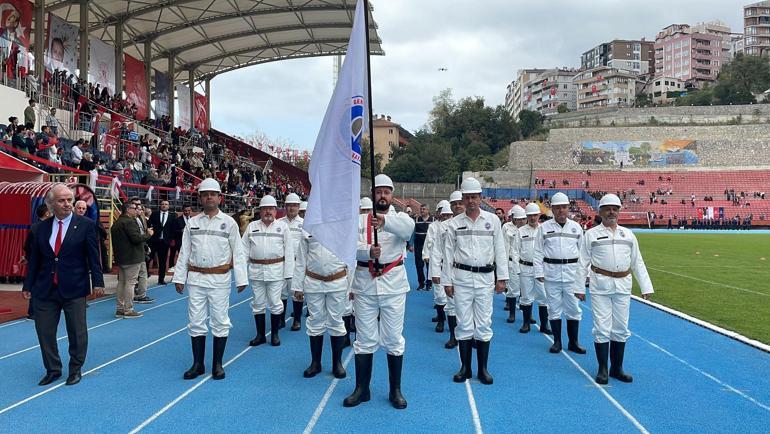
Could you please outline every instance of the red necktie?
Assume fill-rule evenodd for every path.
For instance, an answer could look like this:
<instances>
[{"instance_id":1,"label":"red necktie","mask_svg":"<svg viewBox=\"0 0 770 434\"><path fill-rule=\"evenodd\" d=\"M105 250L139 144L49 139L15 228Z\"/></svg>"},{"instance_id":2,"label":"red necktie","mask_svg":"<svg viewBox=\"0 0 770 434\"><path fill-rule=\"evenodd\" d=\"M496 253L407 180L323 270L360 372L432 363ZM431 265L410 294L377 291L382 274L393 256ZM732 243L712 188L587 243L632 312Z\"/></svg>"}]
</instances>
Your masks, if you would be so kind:
<instances>
[{"instance_id":1,"label":"red necktie","mask_svg":"<svg viewBox=\"0 0 770 434\"><path fill-rule=\"evenodd\" d=\"M59 257L58 256L59 251L61 247L62 241L63 222L62 221L58 221L58 228L54 249L55 256ZM57 285L58 281L56 271L54 271L53 283Z\"/></svg>"}]
</instances>

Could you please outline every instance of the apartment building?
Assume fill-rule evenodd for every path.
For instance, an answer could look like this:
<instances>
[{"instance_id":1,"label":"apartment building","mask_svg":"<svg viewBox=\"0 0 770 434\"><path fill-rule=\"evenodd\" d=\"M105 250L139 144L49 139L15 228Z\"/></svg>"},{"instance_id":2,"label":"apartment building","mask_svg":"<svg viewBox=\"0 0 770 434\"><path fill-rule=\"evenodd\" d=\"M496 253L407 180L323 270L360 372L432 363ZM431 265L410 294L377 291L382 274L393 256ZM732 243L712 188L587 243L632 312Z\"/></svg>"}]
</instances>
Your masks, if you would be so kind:
<instances>
[{"instance_id":1,"label":"apartment building","mask_svg":"<svg viewBox=\"0 0 770 434\"><path fill-rule=\"evenodd\" d=\"M672 77L686 82L690 86L698 88L716 81L717 76L722 66L729 61L730 45L729 41L725 44L725 34L711 31L700 25L693 28L686 24L671 24L656 35L655 50L655 76Z\"/></svg>"},{"instance_id":2,"label":"apartment building","mask_svg":"<svg viewBox=\"0 0 770 434\"><path fill-rule=\"evenodd\" d=\"M633 72L639 75L646 75L654 73L654 42L645 40L643 37L641 40L615 40L603 43L585 52L581 56L581 70L588 70L603 66L625 70Z\"/></svg>"},{"instance_id":3,"label":"apartment building","mask_svg":"<svg viewBox=\"0 0 770 434\"><path fill-rule=\"evenodd\" d=\"M770 1L762 1L744 6L744 53L748 55L753 55L764 56L770 54Z\"/></svg>"},{"instance_id":4,"label":"apartment building","mask_svg":"<svg viewBox=\"0 0 770 434\"><path fill-rule=\"evenodd\" d=\"M636 94L637 73L604 66L600 66L589 70L579 72L572 80L576 87L577 98L576 102L578 110L600 107L627 107L633 105Z\"/></svg>"},{"instance_id":5,"label":"apartment building","mask_svg":"<svg viewBox=\"0 0 770 434\"><path fill-rule=\"evenodd\" d=\"M527 82L536 76L544 72L546 69L523 69L516 72L517 73L516 79L510 83L507 87L505 102L505 106L513 118L517 119L520 112L525 109L525 102L524 90Z\"/></svg>"}]
</instances>

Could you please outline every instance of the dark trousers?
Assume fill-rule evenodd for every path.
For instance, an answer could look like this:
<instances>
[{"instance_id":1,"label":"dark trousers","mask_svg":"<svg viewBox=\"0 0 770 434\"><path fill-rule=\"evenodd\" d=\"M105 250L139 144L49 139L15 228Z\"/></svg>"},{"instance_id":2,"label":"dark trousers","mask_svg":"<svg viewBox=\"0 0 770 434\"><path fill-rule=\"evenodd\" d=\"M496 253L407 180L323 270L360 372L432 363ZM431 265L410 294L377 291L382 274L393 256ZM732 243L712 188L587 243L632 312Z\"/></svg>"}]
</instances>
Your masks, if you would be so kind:
<instances>
[{"instance_id":1,"label":"dark trousers","mask_svg":"<svg viewBox=\"0 0 770 434\"><path fill-rule=\"evenodd\" d=\"M180 238L179 240L175 240L174 245L170 247L169 263L169 267L174 267L175 265L176 258L177 254L178 253L182 242Z\"/></svg>"},{"instance_id":2,"label":"dark trousers","mask_svg":"<svg viewBox=\"0 0 770 434\"><path fill-rule=\"evenodd\" d=\"M59 354L57 340L57 330L62 310L64 313L69 345L69 374L79 372L86 358L88 339L86 315L86 297L71 299L63 299L55 286L47 296L34 299L34 307L35 327L40 345L44 365L48 373L62 372L62 364Z\"/></svg>"},{"instance_id":3,"label":"dark trousers","mask_svg":"<svg viewBox=\"0 0 770 434\"><path fill-rule=\"evenodd\" d=\"M415 243L414 250L414 258L417 275L418 284L422 286L424 284L428 284L425 278L425 274L424 270L426 266L425 262L423 260L422 255L423 247L423 243Z\"/></svg>"},{"instance_id":4,"label":"dark trousers","mask_svg":"<svg viewBox=\"0 0 770 434\"><path fill-rule=\"evenodd\" d=\"M160 282L165 280L165 277L168 263L169 245L165 242L161 240L156 243L155 248L155 252L157 253L158 263L158 281Z\"/></svg>"}]
</instances>

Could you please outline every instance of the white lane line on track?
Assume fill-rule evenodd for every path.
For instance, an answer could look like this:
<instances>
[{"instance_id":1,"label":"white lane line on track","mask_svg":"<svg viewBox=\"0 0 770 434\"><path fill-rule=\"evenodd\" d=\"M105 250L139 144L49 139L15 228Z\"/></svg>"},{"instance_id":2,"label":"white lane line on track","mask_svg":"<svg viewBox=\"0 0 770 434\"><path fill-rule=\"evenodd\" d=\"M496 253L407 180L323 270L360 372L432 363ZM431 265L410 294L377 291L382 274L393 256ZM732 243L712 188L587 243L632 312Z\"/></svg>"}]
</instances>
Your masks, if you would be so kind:
<instances>
[{"instance_id":1,"label":"white lane line on track","mask_svg":"<svg viewBox=\"0 0 770 434\"><path fill-rule=\"evenodd\" d=\"M683 359L673 354L673 353L641 336L637 333L633 331L632 335L641 340L665 354L669 356L693 370L713 381L722 387L734 393L758 406L766 411L770 411L770 406L764 404L736 388L720 380L714 376L702 370Z\"/></svg>"},{"instance_id":2,"label":"white lane line on track","mask_svg":"<svg viewBox=\"0 0 770 434\"><path fill-rule=\"evenodd\" d=\"M637 428L640 433L649 434L649 431L621 404L601 386L596 383L593 377L592 377L568 354L566 348L560 352L575 368L579 370L584 377L588 379L590 383L600 391L611 404L615 407ZM551 336L543 334L543 336L553 344L553 340Z\"/></svg>"},{"instance_id":3,"label":"white lane line on track","mask_svg":"<svg viewBox=\"0 0 770 434\"><path fill-rule=\"evenodd\" d=\"M114 295L104 297L96 301L89 302L90 307L91 306L107 301L116 299ZM0 328L3 328L18 324L24 323L28 320L24 319L19 319L19 320L0 325ZM148 288L148 291L154 289L163 287L168 285L157 285Z\"/></svg>"},{"instance_id":4,"label":"white lane line on track","mask_svg":"<svg viewBox=\"0 0 770 434\"><path fill-rule=\"evenodd\" d=\"M15 352L0 356L0 360L6 359L25 352L39 348L39 345L35 345ZM158 305L141 311L142 313L151 311L176 302L187 299L188 295L184 297L178 298ZM92 326L87 329L89 331L114 323L123 320L123 318L117 318L112 320ZM66 338L67 338L67 335L64 335L57 338L57 342Z\"/></svg>"},{"instance_id":5,"label":"white lane line on track","mask_svg":"<svg viewBox=\"0 0 770 434\"><path fill-rule=\"evenodd\" d=\"M206 382L212 378L212 374L208 374L170 402L130 431L129 434L134 434L139 432L150 424L194 391L200 387ZM223 364L223 368L228 366L254 347L248 346L235 356ZM266 337L270 336L271 332L266 333Z\"/></svg>"},{"instance_id":6,"label":"white lane line on track","mask_svg":"<svg viewBox=\"0 0 770 434\"><path fill-rule=\"evenodd\" d=\"M471 413L475 431L476 434L483 434L482 424L480 418L476 404L475 399L469 379L464 382L464 383ZM458 360L462 363L459 350L459 344L457 350Z\"/></svg>"},{"instance_id":7,"label":"white lane line on track","mask_svg":"<svg viewBox=\"0 0 770 434\"><path fill-rule=\"evenodd\" d=\"M102 364L83 373L82 376L84 377L90 374L110 365L134 354L158 343L187 329L187 325L162 337ZM64 385L64 381L60 381L59 383L7 407L0 409L0 414L2 414L55 390ZM248 298L229 307L229 310L249 301L252 299Z\"/></svg>"},{"instance_id":8,"label":"white lane line on track","mask_svg":"<svg viewBox=\"0 0 770 434\"><path fill-rule=\"evenodd\" d=\"M323 396L321 401L315 410L310 420L303 431L303 434L310 434L316 425L328 402L340 379L334 378ZM343 363L343 367L346 369L355 354L351 346L351 348L347 356Z\"/></svg>"},{"instance_id":9,"label":"white lane line on track","mask_svg":"<svg viewBox=\"0 0 770 434\"><path fill-rule=\"evenodd\" d=\"M712 281L699 278L679 273L677 273L658 268L648 266L648 270L649 269L668 274L673 275L680 277L689 279L700 282L724 287L757 295L765 296L766 297L770 297L770 294L764 293L730 285Z\"/></svg>"}]
</instances>

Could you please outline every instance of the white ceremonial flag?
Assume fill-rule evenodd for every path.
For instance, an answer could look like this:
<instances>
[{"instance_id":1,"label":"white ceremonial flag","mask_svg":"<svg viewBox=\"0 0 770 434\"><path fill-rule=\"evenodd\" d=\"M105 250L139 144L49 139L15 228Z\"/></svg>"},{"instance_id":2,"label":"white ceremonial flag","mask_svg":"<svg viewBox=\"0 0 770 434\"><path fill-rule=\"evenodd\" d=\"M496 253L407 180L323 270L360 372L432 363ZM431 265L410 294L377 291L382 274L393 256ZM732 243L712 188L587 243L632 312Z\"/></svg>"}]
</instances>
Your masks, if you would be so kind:
<instances>
[{"instance_id":1,"label":"white ceremonial flag","mask_svg":"<svg viewBox=\"0 0 770 434\"><path fill-rule=\"evenodd\" d=\"M352 267L356 265L356 249L358 233L361 165L361 140L368 127L367 74L366 56L368 55L363 0L358 0L353 26L345 59L313 149L309 170L309 176L312 187L308 202L308 207L303 225L305 230L311 234L334 255Z\"/></svg>"}]
</instances>

